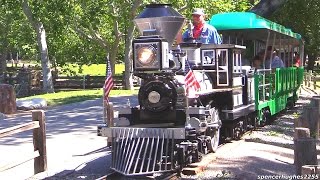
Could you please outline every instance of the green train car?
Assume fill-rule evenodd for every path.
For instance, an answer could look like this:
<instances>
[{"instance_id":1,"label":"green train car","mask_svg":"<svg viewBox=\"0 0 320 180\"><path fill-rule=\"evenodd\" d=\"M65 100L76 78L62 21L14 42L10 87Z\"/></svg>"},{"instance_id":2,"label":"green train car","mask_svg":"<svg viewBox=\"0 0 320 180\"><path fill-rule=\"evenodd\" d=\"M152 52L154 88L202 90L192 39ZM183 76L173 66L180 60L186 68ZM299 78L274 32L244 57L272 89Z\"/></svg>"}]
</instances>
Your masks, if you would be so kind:
<instances>
[{"instance_id":1,"label":"green train car","mask_svg":"<svg viewBox=\"0 0 320 180\"><path fill-rule=\"evenodd\" d=\"M246 47L246 51L242 60L243 66L248 65L255 69L254 78L254 99L255 109L257 114L254 123L254 125L258 124L263 125L271 118L287 108L294 106L298 98L297 93L299 88L302 83L304 70L303 66L304 50L304 42L300 34L296 33L281 25L249 12L231 12L213 15L209 22L209 23L217 28L217 29L223 36L223 43L234 44L239 44ZM277 56L283 61L283 67L272 66L272 59ZM255 68L254 65L254 57L259 57L262 62L261 67Z\"/></svg>"}]
</instances>

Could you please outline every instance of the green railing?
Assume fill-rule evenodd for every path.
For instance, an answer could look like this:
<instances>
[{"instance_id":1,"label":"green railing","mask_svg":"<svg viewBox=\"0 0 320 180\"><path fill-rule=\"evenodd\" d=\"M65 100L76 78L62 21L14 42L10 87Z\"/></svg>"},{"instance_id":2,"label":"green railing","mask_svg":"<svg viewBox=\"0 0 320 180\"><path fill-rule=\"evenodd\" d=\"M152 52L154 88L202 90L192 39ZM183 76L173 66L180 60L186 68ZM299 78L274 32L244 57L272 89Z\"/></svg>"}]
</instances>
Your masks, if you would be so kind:
<instances>
[{"instance_id":1,"label":"green railing","mask_svg":"<svg viewBox=\"0 0 320 180\"><path fill-rule=\"evenodd\" d=\"M278 68L271 71L269 70L257 72L255 75L255 106L258 113L259 121L263 120L263 113L267 110L270 115L273 115L285 109L288 103L288 99L295 102L297 99L297 95L296 93L301 84L303 80L303 74L304 70L301 66L301 68L291 67L286 68Z\"/></svg>"}]
</instances>

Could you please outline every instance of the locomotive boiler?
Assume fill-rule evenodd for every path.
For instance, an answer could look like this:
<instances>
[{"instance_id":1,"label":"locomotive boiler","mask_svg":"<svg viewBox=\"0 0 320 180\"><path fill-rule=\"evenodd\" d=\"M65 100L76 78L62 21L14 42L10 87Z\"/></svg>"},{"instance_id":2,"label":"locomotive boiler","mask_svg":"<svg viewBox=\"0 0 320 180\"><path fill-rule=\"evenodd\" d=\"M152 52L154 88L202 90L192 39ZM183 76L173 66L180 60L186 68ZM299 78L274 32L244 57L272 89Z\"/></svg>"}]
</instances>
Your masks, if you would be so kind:
<instances>
[{"instance_id":1,"label":"locomotive boiler","mask_svg":"<svg viewBox=\"0 0 320 180\"><path fill-rule=\"evenodd\" d=\"M284 109L288 99L296 99L296 92L301 81L297 81L297 71L295 67L288 70L281 70L277 69L274 75L270 68L257 73L249 66L242 63L245 46L231 43L217 45L213 44L202 44L192 39L188 42L181 43L177 46L172 46L177 34L185 23L186 19L168 4L150 4L133 20L140 31L140 36L134 39L132 43L133 57L133 75L139 77L142 81L138 96L139 106L131 106L125 105L118 108L112 123L107 124L98 127L98 135L107 137L111 139L112 153L112 161L111 168L115 171L127 176L140 175L179 170L189 164L200 161L204 155L217 150L220 140L225 140L239 138L242 133L254 127L264 121L268 115L277 113ZM293 83L288 83L288 89L282 89L281 83L291 78ZM262 37L262 28L258 27L258 37ZM250 29L251 36L255 32ZM221 26L226 29L227 25ZM266 43L270 41L263 39ZM252 24L248 27L252 28Z\"/></svg>"}]
</instances>

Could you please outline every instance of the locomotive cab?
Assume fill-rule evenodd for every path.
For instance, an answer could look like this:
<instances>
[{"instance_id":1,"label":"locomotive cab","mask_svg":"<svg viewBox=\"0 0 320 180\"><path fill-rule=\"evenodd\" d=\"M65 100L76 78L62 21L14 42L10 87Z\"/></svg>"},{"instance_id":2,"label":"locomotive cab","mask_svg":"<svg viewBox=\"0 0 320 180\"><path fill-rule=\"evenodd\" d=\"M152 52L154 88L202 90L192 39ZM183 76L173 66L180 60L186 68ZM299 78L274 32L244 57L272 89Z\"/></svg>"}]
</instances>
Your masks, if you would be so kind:
<instances>
[{"instance_id":1,"label":"locomotive cab","mask_svg":"<svg viewBox=\"0 0 320 180\"><path fill-rule=\"evenodd\" d=\"M247 66L242 66L242 55L246 47L244 46L232 44L203 44L199 47L193 46L189 46L188 43L181 44L181 49L187 51L188 60L190 59L188 55L191 52L195 53L191 55L192 60L189 61L196 76L201 81L206 81L206 79L211 82L205 84L206 86L210 83L210 87L203 87L197 93L200 97L201 104L206 104L211 103L211 105L220 109L220 116L224 119L229 120L233 120L243 116L243 113L253 112L254 110L253 72L251 68ZM211 102L206 102L209 98ZM195 56L196 52L199 56ZM204 86L203 84L199 83Z\"/></svg>"}]
</instances>

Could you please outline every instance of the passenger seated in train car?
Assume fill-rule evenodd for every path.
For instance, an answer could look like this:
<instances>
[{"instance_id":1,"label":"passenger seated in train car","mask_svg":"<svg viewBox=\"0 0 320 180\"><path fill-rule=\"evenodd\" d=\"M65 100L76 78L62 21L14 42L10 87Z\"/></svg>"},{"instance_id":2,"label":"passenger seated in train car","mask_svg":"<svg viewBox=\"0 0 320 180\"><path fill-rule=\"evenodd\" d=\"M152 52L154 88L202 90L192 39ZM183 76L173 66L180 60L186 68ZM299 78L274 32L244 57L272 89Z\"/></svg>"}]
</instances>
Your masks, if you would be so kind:
<instances>
[{"instance_id":1,"label":"passenger seated in train car","mask_svg":"<svg viewBox=\"0 0 320 180\"><path fill-rule=\"evenodd\" d=\"M255 70L255 72L258 68L259 69L263 68L262 64L263 65L261 57L258 55L257 55L253 57L252 62L252 66Z\"/></svg>"},{"instance_id":2,"label":"passenger seated in train car","mask_svg":"<svg viewBox=\"0 0 320 180\"><path fill-rule=\"evenodd\" d=\"M266 55L266 57L263 56L265 55L265 49L261 49L252 59L252 67L255 67L253 63L255 59L257 61L259 59L261 64L259 66L261 67L258 67L262 69L264 68L268 68L270 65L270 56ZM264 59L264 58L265 58L265 62ZM260 62L255 62L258 63Z\"/></svg>"},{"instance_id":3,"label":"passenger seated in train car","mask_svg":"<svg viewBox=\"0 0 320 180\"><path fill-rule=\"evenodd\" d=\"M279 51L275 49L271 46L269 46L268 45L267 50L265 57L265 68L268 69L271 67L271 69L280 68L281 68L285 67L283 61L279 56L278 54ZM264 50L262 50L258 53L262 56L264 56Z\"/></svg>"},{"instance_id":4,"label":"passenger seated in train car","mask_svg":"<svg viewBox=\"0 0 320 180\"><path fill-rule=\"evenodd\" d=\"M300 54L296 52L295 51L294 58L294 66L296 67L300 67L301 65Z\"/></svg>"},{"instance_id":5,"label":"passenger seated in train car","mask_svg":"<svg viewBox=\"0 0 320 180\"><path fill-rule=\"evenodd\" d=\"M271 67L272 69L277 68L281 68L285 67L283 61L278 55L279 54L278 50L274 50L272 54L272 58Z\"/></svg>"}]
</instances>

